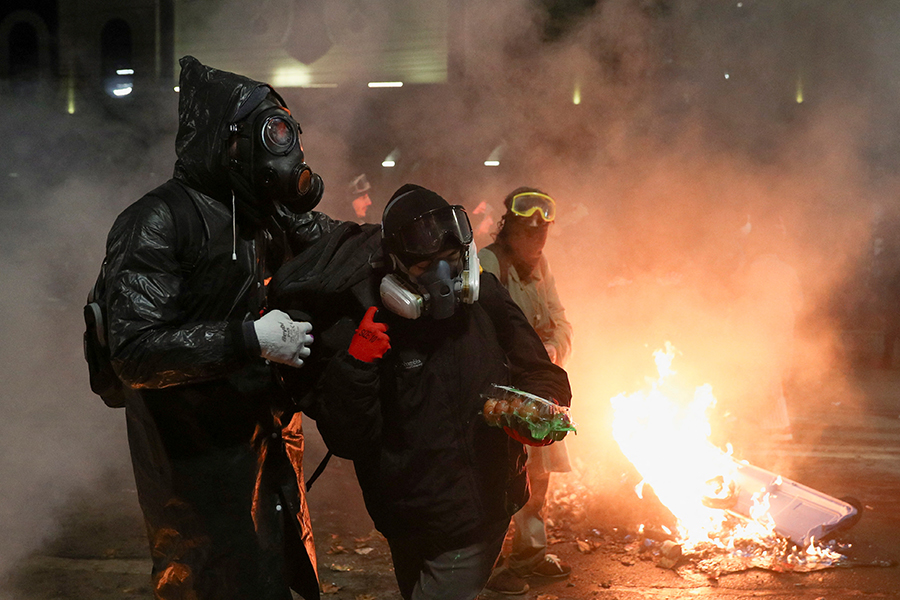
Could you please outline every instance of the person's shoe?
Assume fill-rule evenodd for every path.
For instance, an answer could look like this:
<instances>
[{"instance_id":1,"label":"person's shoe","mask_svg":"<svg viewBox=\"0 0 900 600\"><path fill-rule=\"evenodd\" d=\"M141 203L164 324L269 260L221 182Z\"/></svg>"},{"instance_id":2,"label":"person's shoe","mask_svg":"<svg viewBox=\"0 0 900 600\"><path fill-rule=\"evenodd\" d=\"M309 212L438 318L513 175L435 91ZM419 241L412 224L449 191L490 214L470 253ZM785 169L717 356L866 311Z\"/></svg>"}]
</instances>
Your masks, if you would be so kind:
<instances>
[{"instance_id":1,"label":"person's shoe","mask_svg":"<svg viewBox=\"0 0 900 600\"><path fill-rule=\"evenodd\" d=\"M561 561L558 556L551 554L546 554L543 561L531 570L529 576L541 577L557 579L568 577L572 571L571 566Z\"/></svg>"},{"instance_id":2,"label":"person's shoe","mask_svg":"<svg viewBox=\"0 0 900 600\"><path fill-rule=\"evenodd\" d=\"M492 574L485 587L485 589L502 594L509 595L520 595L526 593L529 589L529 585L523 579L519 577L507 568L498 568Z\"/></svg>"}]
</instances>

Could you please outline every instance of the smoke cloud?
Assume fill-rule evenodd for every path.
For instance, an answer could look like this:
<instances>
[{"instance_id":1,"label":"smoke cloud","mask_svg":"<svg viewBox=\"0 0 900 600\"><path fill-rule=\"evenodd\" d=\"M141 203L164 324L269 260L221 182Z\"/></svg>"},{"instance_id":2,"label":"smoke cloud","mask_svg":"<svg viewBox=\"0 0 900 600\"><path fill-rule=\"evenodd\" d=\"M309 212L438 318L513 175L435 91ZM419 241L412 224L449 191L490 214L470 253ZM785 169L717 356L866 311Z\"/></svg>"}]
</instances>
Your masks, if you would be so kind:
<instances>
[{"instance_id":1,"label":"smoke cloud","mask_svg":"<svg viewBox=\"0 0 900 600\"><path fill-rule=\"evenodd\" d=\"M575 393L573 415L582 428L569 445L575 455L602 470L609 452L609 397L640 388L652 370L652 351L669 341L682 352L674 365L692 383L710 382L724 403L754 402L746 365L777 354L752 340L741 311L742 276L751 260L752 237L778 231L779 256L796 270L803 289L791 363L765 366L787 368L789 409L811 415L825 402L856 403L858 395L846 377L851 365L843 330L873 326L853 321L865 299L861 293L873 219L890 208L897 193L897 39L900 23L882 2L801 3L747 0L726 5L683 0L601 0L563 18L552 1L496 0L490 3L451 2L449 37L452 87L406 91L402 103L360 92L284 89L285 97L303 125L307 160L327 181L323 212L351 219L347 183L361 172L372 182L372 222L396 187L408 180L428 186L471 209L485 201L496 222L504 195L521 184L539 187L558 199L559 215L546 250L577 338L568 369ZM73 115L63 114L51 95L3 98L0 227L3 323L0 350L3 455L0 459L0 514L6 541L0 563L3 570L54 532L56 513L72 492L90 486L107 470L128 473L123 414L105 408L89 390L81 350L81 307L102 260L105 236L117 212L169 177L174 159L175 97L133 117L88 108ZM389 173L362 158L400 146L409 163ZM376 25L390 28L393 2L377 3ZM224 9L197 24L205 28L238 21ZM499 148L502 166L492 170L480 163Z\"/></svg>"},{"instance_id":2,"label":"smoke cloud","mask_svg":"<svg viewBox=\"0 0 900 600\"><path fill-rule=\"evenodd\" d=\"M0 403L4 417L0 422L4 451L0 460L0 521L6 542L0 554L0 571L5 573L16 561L37 548L59 529L58 516L74 493L92 489L99 478L112 472L127 486L129 465L123 413L106 408L90 390L81 348L82 321L81 308L102 262L106 234L116 214L171 171L170 141L163 152L159 132L91 111L67 115L54 104L52 94L20 92L1 99L3 118L0 122L5 143L0 151L2 201L0 227L4 259L0 264L0 278L4 283L0 298L3 313L0 378L3 382Z\"/></svg>"}]
</instances>

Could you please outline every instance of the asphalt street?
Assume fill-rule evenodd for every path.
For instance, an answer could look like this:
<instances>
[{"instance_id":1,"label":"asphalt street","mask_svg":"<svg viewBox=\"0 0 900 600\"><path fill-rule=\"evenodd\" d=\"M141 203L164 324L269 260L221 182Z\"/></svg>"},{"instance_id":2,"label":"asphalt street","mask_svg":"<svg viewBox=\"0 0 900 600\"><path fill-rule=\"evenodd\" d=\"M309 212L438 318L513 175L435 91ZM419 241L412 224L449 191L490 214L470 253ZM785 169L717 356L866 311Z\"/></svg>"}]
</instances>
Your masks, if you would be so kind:
<instances>
[{"instance_id":1,"label":"asphalt street","mask_svg":"<svg viewBox=\"0 0 900 600\"><path fill-rule=\"evenodd\" d=\"M695 598L813 600L900 598L900 568L893 566L900 555L900 370L862 369L853 383L862 392L863 402L845 403L838 398L824 398L808 411L792 405L796 441L778 447L775 463L789 466L788 477L836 497L853 496L865 507L860 522L840 538L852 547L851 558L845 565L804 573L755 568L713 576L685 562L674 568L662 568L653 554L636 552L628 537L640 515L610 506L622 498L607 490L607 495L569 499L568 509L555 511L559 521L552 530L552 551L574 566L572 577L563 581L531 581L531 590L522 597L529 600L582 599ZM148 584L149 564L142 525L128 466L112 472L94 488L74 494L60 518L61 530L37 552L22 559L3 581L4 596L21 600L77 600L145 599L153 597ZM336 600L367 600L397 597L386 542L370 528L349 464L335 459L310 494L324 597ZM312 469L324 451L314 431L309 432L308 469ZM576 507L583 513L571 523L564 522ZM484 598L501 597L486 591Z\"/></svg>"}]
</instances>

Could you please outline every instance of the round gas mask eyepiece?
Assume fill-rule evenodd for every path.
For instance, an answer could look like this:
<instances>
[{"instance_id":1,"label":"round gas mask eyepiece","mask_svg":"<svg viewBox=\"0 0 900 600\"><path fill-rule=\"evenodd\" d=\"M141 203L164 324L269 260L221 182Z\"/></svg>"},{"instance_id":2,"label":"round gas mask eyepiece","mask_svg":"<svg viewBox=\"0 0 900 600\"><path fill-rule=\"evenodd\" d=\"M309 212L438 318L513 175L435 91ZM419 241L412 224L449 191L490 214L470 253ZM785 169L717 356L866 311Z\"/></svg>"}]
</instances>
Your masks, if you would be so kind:
<instances>
[{"instance_id":1,"label":"round gas mask eyepiece","mask_svg":"<svg viewBox=\"0 0 900 600\"><path fill-rule=\"evenodd\" d=\"M298 136L294 125L284 117L275 115L266 118L261 129L263 146L271 153L277 155L287 155L295 146Z\"/></svg>"}]
</instances>

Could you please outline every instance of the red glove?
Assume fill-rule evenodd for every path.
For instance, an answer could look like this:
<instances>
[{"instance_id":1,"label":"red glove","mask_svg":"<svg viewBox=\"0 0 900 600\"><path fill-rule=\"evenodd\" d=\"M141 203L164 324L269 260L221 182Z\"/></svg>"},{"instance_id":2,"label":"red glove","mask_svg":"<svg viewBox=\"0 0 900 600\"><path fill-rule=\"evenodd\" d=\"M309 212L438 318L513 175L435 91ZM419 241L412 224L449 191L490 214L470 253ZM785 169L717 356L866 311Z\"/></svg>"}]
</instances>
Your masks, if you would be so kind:
<instances>
[{"instance_id":1,"label":"red glove","mask_svg":"<svg viewBox=\"0 0 900 600\"><path fill-rule=\"evenodd\" d=\"M390 347L389 336L385 333L388 328L386 324L373 322L373 318L378 309L374 306L370 306L355 333L348 350L349 354L360 361L370 363L381 358Z\"/></svg>"},{"instance_id":2,"label":"red glove","mask_svg":"<svg viewBox=\"0 0 900 600\"><path fill-rule=\"evenodd\" d=\"M529 436L525 436L513 429L504 425L503 429L511 438L523 444L533 446L545 446L551 444L554 440L552 436L549 436L542 440L535 440Z\"/></svg>"}]
</instances>

